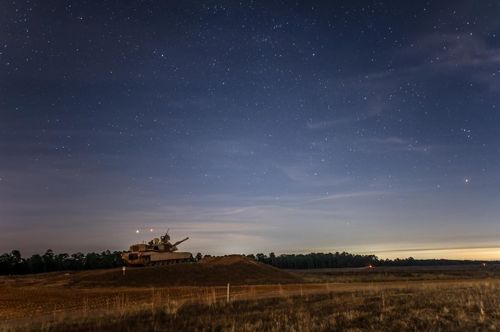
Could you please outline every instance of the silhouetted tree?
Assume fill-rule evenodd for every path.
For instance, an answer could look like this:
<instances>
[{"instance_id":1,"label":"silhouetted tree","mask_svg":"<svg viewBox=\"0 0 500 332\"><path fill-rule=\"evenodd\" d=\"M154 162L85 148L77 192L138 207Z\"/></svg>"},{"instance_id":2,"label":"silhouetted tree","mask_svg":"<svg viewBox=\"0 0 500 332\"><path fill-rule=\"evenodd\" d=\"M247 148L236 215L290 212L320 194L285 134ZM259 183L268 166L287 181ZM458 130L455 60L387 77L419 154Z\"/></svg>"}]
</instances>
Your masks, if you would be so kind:
<instances>
[{"instance_id":1,"label":"silhouetted tree","mask_svg":"<svg viewBox=\"0 0 500 332\"><path fill-rule=\"evenodd\" d=\"M265 263L267 260L267 258L265 254L261 253L257 253L256 256L257 261Z\"/></svg>"}]
</instances>

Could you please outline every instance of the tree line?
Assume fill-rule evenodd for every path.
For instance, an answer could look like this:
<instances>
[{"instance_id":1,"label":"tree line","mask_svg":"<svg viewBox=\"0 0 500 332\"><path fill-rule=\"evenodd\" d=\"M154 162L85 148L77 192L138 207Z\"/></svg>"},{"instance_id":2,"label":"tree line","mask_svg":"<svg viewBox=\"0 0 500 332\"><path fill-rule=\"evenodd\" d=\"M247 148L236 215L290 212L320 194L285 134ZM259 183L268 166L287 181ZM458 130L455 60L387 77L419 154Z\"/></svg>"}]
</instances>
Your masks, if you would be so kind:
<instances>
[{"instance_id":1,"label":"tree line","mask_svg":"<svg viewBox=\"0 0 500 332\"><path fill-rule=\"evenodd\" d=\"M256 255L250 255L246 257L253 258L260 262L284 269L306 269L329 268L336 268L378 266L432 266L481 264L483 261L463 260L435 259L415 259L412 257L401 259L380 259L374 255L361 255L344 252L337 252L333 253L320 253L298 254L283 254L278 256L273 253L267 255L260 253Z\"/></svg>"},{"instance_id":2,"label":"tree line","mask_svg":"<svg viewBox=\"0 0 500 332\"><path fill-rule=\"evenodd\" d=\"M112 252L108 250L101 253L90 253L84 254L79 252L71 255L64 253L56 254L49 248L43 255L35 254L27 258L23 258L19 250L13 250L9 253L0 254L0 275L19 274L26 274L58 271L73 270L82 270L106 268L110 268L122 266L122 261L120 256L120 252Z\"/></svg>"},{"instance_id":3,"label":"tree line","mask_svg":"<svg viewBox=\"0 0 500 332\"><path fill-rule=\"evenodd\" d=\"M344 252L337 253L282 254L278 256L273 253L266 255L262 253L247 255L247 257L279 268L288 269L342 268L347 267L388 266L424 266L481 264L481 261L465 260L430 259L415 259L411 257L403 259L380 259L374 255L361 255ZM70 255L66 253L55 254L50 248L43 255L35 254L30 257L22 258L20 251L16 250L0 255L0 275L27 274L59 271L82 270L122 267L123 263L120 256L121 252L116 251L112 252L108 250L100 253L76 253ZM202 253L197 253L194 260L201 260Z\"/></svg>"}]
</instances>

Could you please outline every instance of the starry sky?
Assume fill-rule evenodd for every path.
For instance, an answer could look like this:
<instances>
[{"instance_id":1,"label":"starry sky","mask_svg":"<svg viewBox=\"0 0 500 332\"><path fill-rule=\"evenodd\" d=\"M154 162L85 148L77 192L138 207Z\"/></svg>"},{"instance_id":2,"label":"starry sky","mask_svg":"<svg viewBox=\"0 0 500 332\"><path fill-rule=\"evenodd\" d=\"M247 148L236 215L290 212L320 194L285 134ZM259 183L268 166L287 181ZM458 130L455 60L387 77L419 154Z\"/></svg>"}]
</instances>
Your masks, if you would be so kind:
<instances>
[{"instance_id":1,"label":"starry sky","mask_svg":"<svg viewBox=\"0 0 500 332\"><path fill-rule=\"evenodd\" d=\"M500 258L500 2L496 1L142 1L6 1L0 1L0 251L43 252L48 248L65 252L127 249L131 243L143 241L169 228L173 239L191 237L180 249L213 254L270 252L291 253L344 250L390 257Z\"/></svg>"}]
</instances>

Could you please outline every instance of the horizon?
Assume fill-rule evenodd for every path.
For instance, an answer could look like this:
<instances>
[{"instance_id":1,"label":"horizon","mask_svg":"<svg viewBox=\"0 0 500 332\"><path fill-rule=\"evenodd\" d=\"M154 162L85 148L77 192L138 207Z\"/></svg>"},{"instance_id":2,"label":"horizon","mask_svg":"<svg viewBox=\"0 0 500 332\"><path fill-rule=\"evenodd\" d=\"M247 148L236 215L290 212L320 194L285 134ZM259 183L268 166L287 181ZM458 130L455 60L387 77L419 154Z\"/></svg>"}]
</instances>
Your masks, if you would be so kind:
<instances>
[{"instance_id":1,"label":"horizon","mask_svg":"<svg viewBox=\"0 0 500 332\"><path fill-rule=\"evenodd\" d=\"M497 256L500 254L500 247L478 247L432 248L394 249L388 249L379 251L375 250L371 251L353 251L341 249L324 249L300 251L272 251L240 252L204 252L195 247L184 249L180 248L179 251L191 251L193 255L200 253L204 256L249 255L261 253L268 255L273 252L276 256L283 255L295 255L317 253L326 254L340 252L345 252L356 255L374 255L379 259L383 260L387 259L391 260L413 258L417 260L442 260L485 261L496 262L500 261ZM43 255L47 250L51 250L56 254L68 253L66 254L83 253L85 254L94 252L99 253L107 251L114 252L122 252L128 250L128 248L113 248L87 249L63 251L50 248L37 251L25 252L16 248L4 252L0 252L0 254L9 253L14 250L19 250L24 259L36 254ZM137 243L148 243L145 240Z\"/></svg>"},{"instance_id":2,"label":"horizon","mask_svg":"<svg viewBox=\"0 0 500 332\"><path fill-rule=\"evenodd\" d=\"M500 260L500 135L500 2L432 1L424 3L324 1L307 1L271 3L267 1L143 2L128 0L117 3L47 2L0 2L0 253L17 249L24 253L99 251L101 247L126 251L131 244L156 237L169 228L173 240L191 237L179 250L217 254L245 252L284 253L325 251L374 254L380 257L397 257Z\"/></svg>"}]
</instances>

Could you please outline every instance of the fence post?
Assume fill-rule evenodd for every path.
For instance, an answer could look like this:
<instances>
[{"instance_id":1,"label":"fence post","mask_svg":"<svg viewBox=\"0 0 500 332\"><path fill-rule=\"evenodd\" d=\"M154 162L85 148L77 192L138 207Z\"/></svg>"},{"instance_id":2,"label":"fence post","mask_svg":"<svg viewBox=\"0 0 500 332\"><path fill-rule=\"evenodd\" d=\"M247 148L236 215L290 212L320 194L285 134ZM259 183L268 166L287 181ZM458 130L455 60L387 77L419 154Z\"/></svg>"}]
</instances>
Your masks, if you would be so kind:
<instances>
[{"instance_id":1,"label":"fence post","mask_svg":"<svg viewBox=\"0 0 500 332\"><path fill-rule=\"evenodd\" d=\"M227 303L231 302L230 301L230 285L231 284L227 283L227 290L226 295Z\"/></svg>"}]
</instances>

